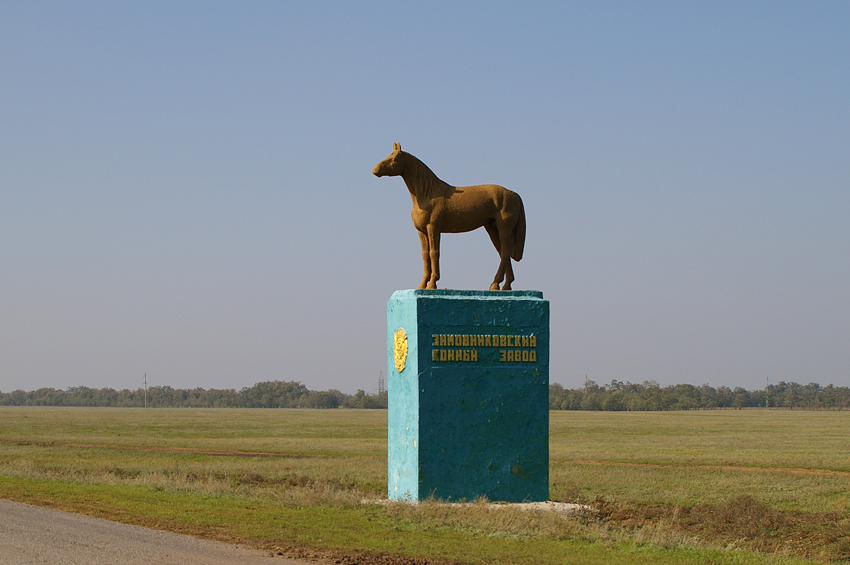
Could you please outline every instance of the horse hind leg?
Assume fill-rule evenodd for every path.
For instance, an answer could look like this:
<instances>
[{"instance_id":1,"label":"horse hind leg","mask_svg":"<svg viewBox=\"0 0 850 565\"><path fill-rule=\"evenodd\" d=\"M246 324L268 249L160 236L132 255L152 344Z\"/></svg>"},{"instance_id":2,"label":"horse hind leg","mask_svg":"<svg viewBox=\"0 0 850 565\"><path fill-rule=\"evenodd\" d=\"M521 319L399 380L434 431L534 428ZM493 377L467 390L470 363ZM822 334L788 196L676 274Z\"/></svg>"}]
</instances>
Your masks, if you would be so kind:
<instances>
[{"instance_id":1,"label":"horse hind leg","mask_svg":"<svg viewBox=\"0 0 850 565\"><path fill-rule=\"evenodd\" d=\"M485 224L485 228L497 252L501 256L502 255L501 250L502 247L498 229L493 223L491 224ZM490 284L489 290L493 291L500 290L500 285L503 277L497 272L496 277L491 285Z\"/></svg>"},{"instance_id":2,"label":"horse hind leg","mask_svg":"<svg viewBox=\"0 0 850 565\"><path fill-rule=\"evenodd\" d=\"M505 284L501 290L511 290L511 283L514 281L510 257L512 253L512 248L509 230L498 230L494 226L493 230L497 232L499 244L497 247L500 255L500 264L492 284L490 286L490 291L500 290L500 283L505 279ZM488 226L488 233L491 233L491 240L493 236Z\"/></svg>"},{"instance_id":3,"label":"horse hind leg","mask_svg":"<svg viewBox=\"0 0 850 565\"><path fill-rule=\"evenodd\" d=\"M500 290L500 284L504 279L505 283L501 290L511 290L511 284L514 280L511 263L510 253L503 250L507 248L503 248L499 267L495 276L493 282L490 286L490 291Z\"/></svg>"},{"instance_id":4,"label":"horse hind leg","mask_svg":"<svg viewBox=\"0 0 850 565\"><path fill-rule=\"evenodd\" d=\"M512 290L511 285L515 279L512 268L512 263L509 257L507 262L507 266L505 276L505 281L503 287L502 285L502 290L509 291L507 290Z\"/></svg>"},{"instance_id":5,"label":"horse hind leg","mask_svg":"<svg viewBox=\"0 0 850 565\"><path fill-rule=\"evenodd\" d=\"M498 230L494 223L492 224L485 224L485 228L497 252L501 257L501 244Z\"/></svg>"}]
</instances>

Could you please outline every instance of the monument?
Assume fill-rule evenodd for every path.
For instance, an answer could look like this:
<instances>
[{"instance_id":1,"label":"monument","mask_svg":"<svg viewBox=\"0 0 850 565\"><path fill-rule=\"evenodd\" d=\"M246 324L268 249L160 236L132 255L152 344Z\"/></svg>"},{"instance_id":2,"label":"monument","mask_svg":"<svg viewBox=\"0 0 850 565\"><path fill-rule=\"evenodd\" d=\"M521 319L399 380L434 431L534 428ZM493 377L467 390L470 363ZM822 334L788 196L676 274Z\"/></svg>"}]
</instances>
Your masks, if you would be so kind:
<instances>
[{"instance_id":1,"label":"monument","mask_svg":"<svg viewBox=\"0 0 850 565\"><path fill-rule=\"evenodd\" d=\"M527 502L548 500L549 461L548 428L549 304L539 291L509 291L513 276L509 258L521 259L525 234L525 219L520 196L497 185L456 188L440 181L423 163L394 144L394 153L373 168L374 175L402 175L414 200L413 218L421 239L426 272L418 290L397 290L387 302L388 392L388 498L415 502L429 497L453 501L487 498L492 501ZM503 259L490 291L437 290L440 232L467 231L484 226ZM506 284L498 290L503 276Z\"/></svg>"},{"instance_id":2,"label":"monument","mask_svg":"<svg viewBox=\"0 0 850 565\"><path fill-rule=\"evenodd\" d=\"M436 289L436 283L440 277L439 263L440 233L456 233L472 231L484 226L500 257L500 264L489 290L499 290L503 279L504 283L500 290L511 290L511 284L515 280L510 259L517 261L522 259L526 230L524 207L519 195L499 185L480 185L464 187L454 187L441 180L421 161L409 153L402 151L399 143L394 143L394 151L372 169L375 176L401 176L410 192L413 202L411 216L420 238L424 268L423 278L418 288Z\"/></svg>"}]
</instances>

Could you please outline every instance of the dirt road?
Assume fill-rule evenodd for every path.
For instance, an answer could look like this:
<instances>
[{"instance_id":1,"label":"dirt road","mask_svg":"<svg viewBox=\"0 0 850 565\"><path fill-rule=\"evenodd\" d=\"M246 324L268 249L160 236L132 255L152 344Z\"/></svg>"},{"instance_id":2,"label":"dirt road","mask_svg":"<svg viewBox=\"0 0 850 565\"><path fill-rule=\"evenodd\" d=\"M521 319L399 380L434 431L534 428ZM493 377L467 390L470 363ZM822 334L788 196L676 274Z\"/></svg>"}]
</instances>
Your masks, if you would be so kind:
<instances>
[{"instance_id":1,"label":"dirt road","mask_svg":"<svg viewBox=\"0 0 850 565\"><path fill-rule=\"evenodd\" d=\"M308 565L307 562L275 557L260 551L135 526L8 501L0 500L0 563L8 565Z\"/></svg>"}]
</instances>

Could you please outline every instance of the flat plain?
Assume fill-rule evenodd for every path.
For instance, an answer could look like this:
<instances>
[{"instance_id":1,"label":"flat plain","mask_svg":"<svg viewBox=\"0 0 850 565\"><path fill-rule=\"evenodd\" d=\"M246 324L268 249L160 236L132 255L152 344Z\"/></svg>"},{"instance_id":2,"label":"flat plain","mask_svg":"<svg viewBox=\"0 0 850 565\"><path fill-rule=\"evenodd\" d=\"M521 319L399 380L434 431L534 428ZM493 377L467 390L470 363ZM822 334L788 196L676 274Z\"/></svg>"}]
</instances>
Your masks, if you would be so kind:
<instances>
[{"instance_id":1,"label":"flat plain","mask_svg":"<svg viewBox=\"0 0 850 565\"><path fill-rule=\"evenodd\" d=\"M374 503L386 497L386 410L213 409L173 409L0 407L0 497L275 551L293 557L334 559L352 563L793 563L850 561L850 412L759 410L664 412L551 412L550 479L552 500L583 503L591 509L568 518L549 513L492 508L480 500L466 507L450 507L431 501L416 505Z\"/></svg>"}]
</instances>

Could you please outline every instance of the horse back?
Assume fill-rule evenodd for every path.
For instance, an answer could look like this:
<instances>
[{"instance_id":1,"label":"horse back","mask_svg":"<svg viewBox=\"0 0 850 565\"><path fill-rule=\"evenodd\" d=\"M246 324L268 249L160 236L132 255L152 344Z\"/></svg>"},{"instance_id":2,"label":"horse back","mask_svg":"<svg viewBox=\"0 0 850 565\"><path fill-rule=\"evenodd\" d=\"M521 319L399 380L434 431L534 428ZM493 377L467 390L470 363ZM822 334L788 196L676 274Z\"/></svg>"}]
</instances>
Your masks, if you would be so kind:
<instances>
[{"instance_id":1,"label":"horse back","mask_svg":"<svg viewBox=\"0 0 850 565\"><path fill-rule=\"evenodd\" d=\"M512 227L520 221L524 224L524 215L522 201L516 193L500 185L489 184L459 187L454 187L441 204L441 231L449 233L471 231L485 225L494 223L499 227Z\"/></svg>"}]
</instances>

